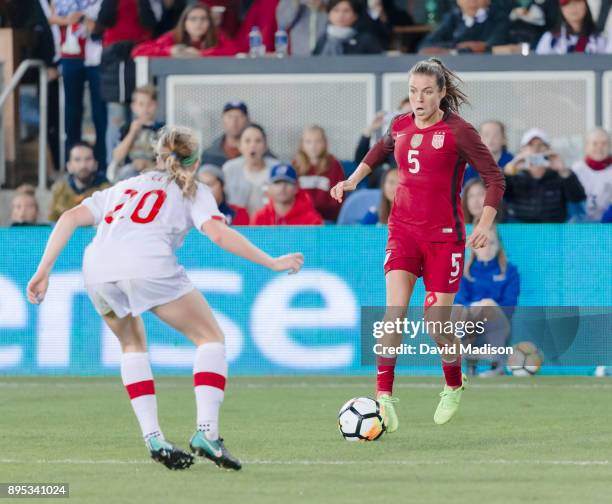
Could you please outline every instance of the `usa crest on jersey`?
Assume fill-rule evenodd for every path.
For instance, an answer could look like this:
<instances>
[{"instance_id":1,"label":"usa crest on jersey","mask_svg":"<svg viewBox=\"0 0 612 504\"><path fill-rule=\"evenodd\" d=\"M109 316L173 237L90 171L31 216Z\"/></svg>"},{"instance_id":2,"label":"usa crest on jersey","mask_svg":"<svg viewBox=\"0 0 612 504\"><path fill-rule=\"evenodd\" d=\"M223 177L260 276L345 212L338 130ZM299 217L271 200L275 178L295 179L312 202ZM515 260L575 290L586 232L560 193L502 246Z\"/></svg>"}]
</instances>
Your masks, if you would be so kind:
<instances>
[{"instance_id":1,"label":"usa crest on jersey","mask_svg":"<svg viewBox=\"0 0 612 504\"><path fill-rule=\"evenodd\" d=\"M414 134L411 139L410 146L414 149L420 146L423 138L423 135L421 134Z\"/></svg>"},{"instance_id":2,"label":"usa crest on jersey","mask_svg":"<svg viewBox=\"0 0 612 504\"><path fill-rule=\"evenodd\" d=\"M435 132L432 138L432 144L431 144L435 149L439 149L443 147L445 136L445 132L443 131L441 132Z\"/></svg>"}]
</instances>

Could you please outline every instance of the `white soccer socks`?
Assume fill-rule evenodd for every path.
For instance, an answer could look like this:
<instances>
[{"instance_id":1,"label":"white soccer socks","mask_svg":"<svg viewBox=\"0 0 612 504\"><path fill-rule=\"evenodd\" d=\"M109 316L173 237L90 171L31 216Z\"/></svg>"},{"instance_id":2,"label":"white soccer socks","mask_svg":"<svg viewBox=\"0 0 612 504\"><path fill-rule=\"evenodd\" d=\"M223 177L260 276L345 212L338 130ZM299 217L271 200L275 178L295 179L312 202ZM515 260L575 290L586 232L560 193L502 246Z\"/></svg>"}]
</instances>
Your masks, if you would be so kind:
<instances>
[{"instance_id":1,"label":"white soccer socks","mask_svg":"<svg viewBox=\"0 0 612 504\"><path fill-rule=\"evenodd\" d=\"M157 404L155 392L155 385L149 359L148 353L144 352L131 352L127 353L123 353L121 359L121 374L123 383L130 398L132 406L138 420L145 442L150 438L156 436L163 437L159 424L157 410Z\"/></svg>"},{"instance_id":2,"label":"white soccer socks","mask_svg":"<svg viewBox=\"0 0 612 504\"><path fill-rule=\"evenodd\" d=\"M208 439L215 440L219 437L219 409L224 397L224 391L227 374L227 364L225 354L225 347L223 343L214 342L202 344L197 348L194 361L193 373L197 412L197 430L205 433Z\"/></svg>"}]
</instances>

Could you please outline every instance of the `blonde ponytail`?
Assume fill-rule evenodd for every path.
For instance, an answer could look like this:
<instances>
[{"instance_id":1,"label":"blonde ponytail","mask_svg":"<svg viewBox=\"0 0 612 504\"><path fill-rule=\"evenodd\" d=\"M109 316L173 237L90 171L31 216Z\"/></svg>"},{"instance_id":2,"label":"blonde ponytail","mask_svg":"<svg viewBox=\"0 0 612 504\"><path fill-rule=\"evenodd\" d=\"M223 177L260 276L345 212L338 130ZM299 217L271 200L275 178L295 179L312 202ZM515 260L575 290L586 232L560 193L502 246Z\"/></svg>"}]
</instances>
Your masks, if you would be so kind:
<instances>
[{"instance_id":1,"label":"blonde ponytail","mask_svg":"<svg viewBox=\"0 0 612 504\"><path fill-rule=\"evenodd\" d=\"M192 198L195 196L197 189L195 174L195 168L199 160L199 147L196 135L191 129L184 127L174 126L172 127L166 127L161 130L157 146L157 153L163 163L164 170L168 173L170 181L176 183L185 197Z\"/></svg>"}]
</instances>

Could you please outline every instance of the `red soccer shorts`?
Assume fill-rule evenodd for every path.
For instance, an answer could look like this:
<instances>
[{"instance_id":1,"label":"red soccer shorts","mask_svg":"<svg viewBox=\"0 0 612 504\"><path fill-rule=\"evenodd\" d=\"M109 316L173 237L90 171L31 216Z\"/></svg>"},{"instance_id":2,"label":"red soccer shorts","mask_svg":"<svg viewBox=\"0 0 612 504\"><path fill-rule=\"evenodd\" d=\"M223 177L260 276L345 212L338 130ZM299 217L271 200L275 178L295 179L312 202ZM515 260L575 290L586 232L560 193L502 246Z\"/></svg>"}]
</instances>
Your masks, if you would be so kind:
<instances>
[{"instance_id":1,"label":"red soccer shorts","mask_svg":"<svg viewBox=\"0 0 612 504\"><path fill-rule=\"evenodd\" d=\"M390 226L384 266L385 273L394 270L403 270L411 273L418 277L423 277L425 287L428 292L455 293L459 290L459 286L463 271L465 250L465 241L453 242L432 242L418 239L401 227Z\"/></svg>"}]
</instances>

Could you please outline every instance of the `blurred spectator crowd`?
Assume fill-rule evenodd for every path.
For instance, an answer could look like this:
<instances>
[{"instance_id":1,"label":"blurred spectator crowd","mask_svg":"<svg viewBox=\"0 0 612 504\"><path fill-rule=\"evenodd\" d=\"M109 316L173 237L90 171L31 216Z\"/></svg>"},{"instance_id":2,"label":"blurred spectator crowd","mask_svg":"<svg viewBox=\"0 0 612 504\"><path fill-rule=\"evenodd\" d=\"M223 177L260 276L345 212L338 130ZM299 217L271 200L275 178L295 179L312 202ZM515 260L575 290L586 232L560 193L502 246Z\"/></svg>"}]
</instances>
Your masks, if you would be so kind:
<instances>
[{"instance_id":1,"label":"blurred spectator crowd","mask_svg":"<svg viewBox=\"0 0 612 504\"><path fill-rule=\"evenodd\" d=\"M380 0L162 0L24 0L0 3L2 24L32 30L32 55L47 61L52 78L62 73L65 95L65 160L54 152L55 168L65 166L67 173L54 183L49 218L53 220L97 189L156 167L152 144L158 129L156 89L150 86L135 88L135 56L183 58L275 54L281 56L376 54L400 49L426 54L465 53L525 54L612 53L612 0L429 0L421 2ZM248 104L238 101L220 105L223 129L202 152L198 179L210 186L230 224L259 224L386 223L398 178L393 158L374 171L363 188L341 205L330 198L328 189L351 173L380 133L391 112L380 113L356 141L355 160L341 160L333 155L333 141L319 125L306 126L297 142L294 160L278 160L273 152L274 140L249 115ZM494 119L479 126L482 138L506 176L507 190L500 220L510 222L612 221L612 163L609 132L599 129L589 132L582 161L570 166L553 150L548 133L537 128L524 132L518 154L507 152L504 123ZM467 222L478 217L482 206L483 187L476 172L469 166L465 175L464 210ZM13 223L37 222L38 210L33 191L27 187L16 190L12 213ZM83 141L84 91L87 86L96 141L91 145ZM405 99L394 114L411 110ZM50 92L50 110L58 95Z\"/></svg>"},{"instance_id":2,"label":"blurred spectator crowd","mask_svg":"<svg viewBox=\"0 0 612 504\"><path fill-rule=\"evenodd\" d=\"M276 225L359 224L385 224L392 208L399 177L393 156L380 166L374 167L371 175L341 204L330 197L330 188L351 174L393 114L410 113L410 104L405 98L392 114L380 112L356 140L355 160L340 160L335 156L324 129L317 125L306 126L297 142L293 160L279 160L272 151L264 127L252 121L247 104L241 101L228 102L220 109L222 130L202 151L196 177L211 189L223 214L231 225ZM508 152L504 123L496 119L480 124L481 139L497 162L506 179L506 191L503 205L498 214L498 222L524 223L612 222L612 157L610 133L601 128L595 128L587 134L582 159L569 166L553 148L551 139L546 131L536 128L524 131L517 154ZM66 210L78 204L93 192L157 167L154 149L156 131L164 125L155 121L157 103L155 89L149 85L134 89L131 103L132 119L121 131L121 139L112 152L113 161L106 174L100 171L93 146L83 141L76 142L69 151L65 175L53 184L49 218L53 222ZM479 220L483 208L485 187L477 172L468 164L463 181L462 209L467 224ZM12 210L12 222L19 225L38 222L38 207L33 189L28 186L16 189Z\"/></svg>"}]
</instances>

